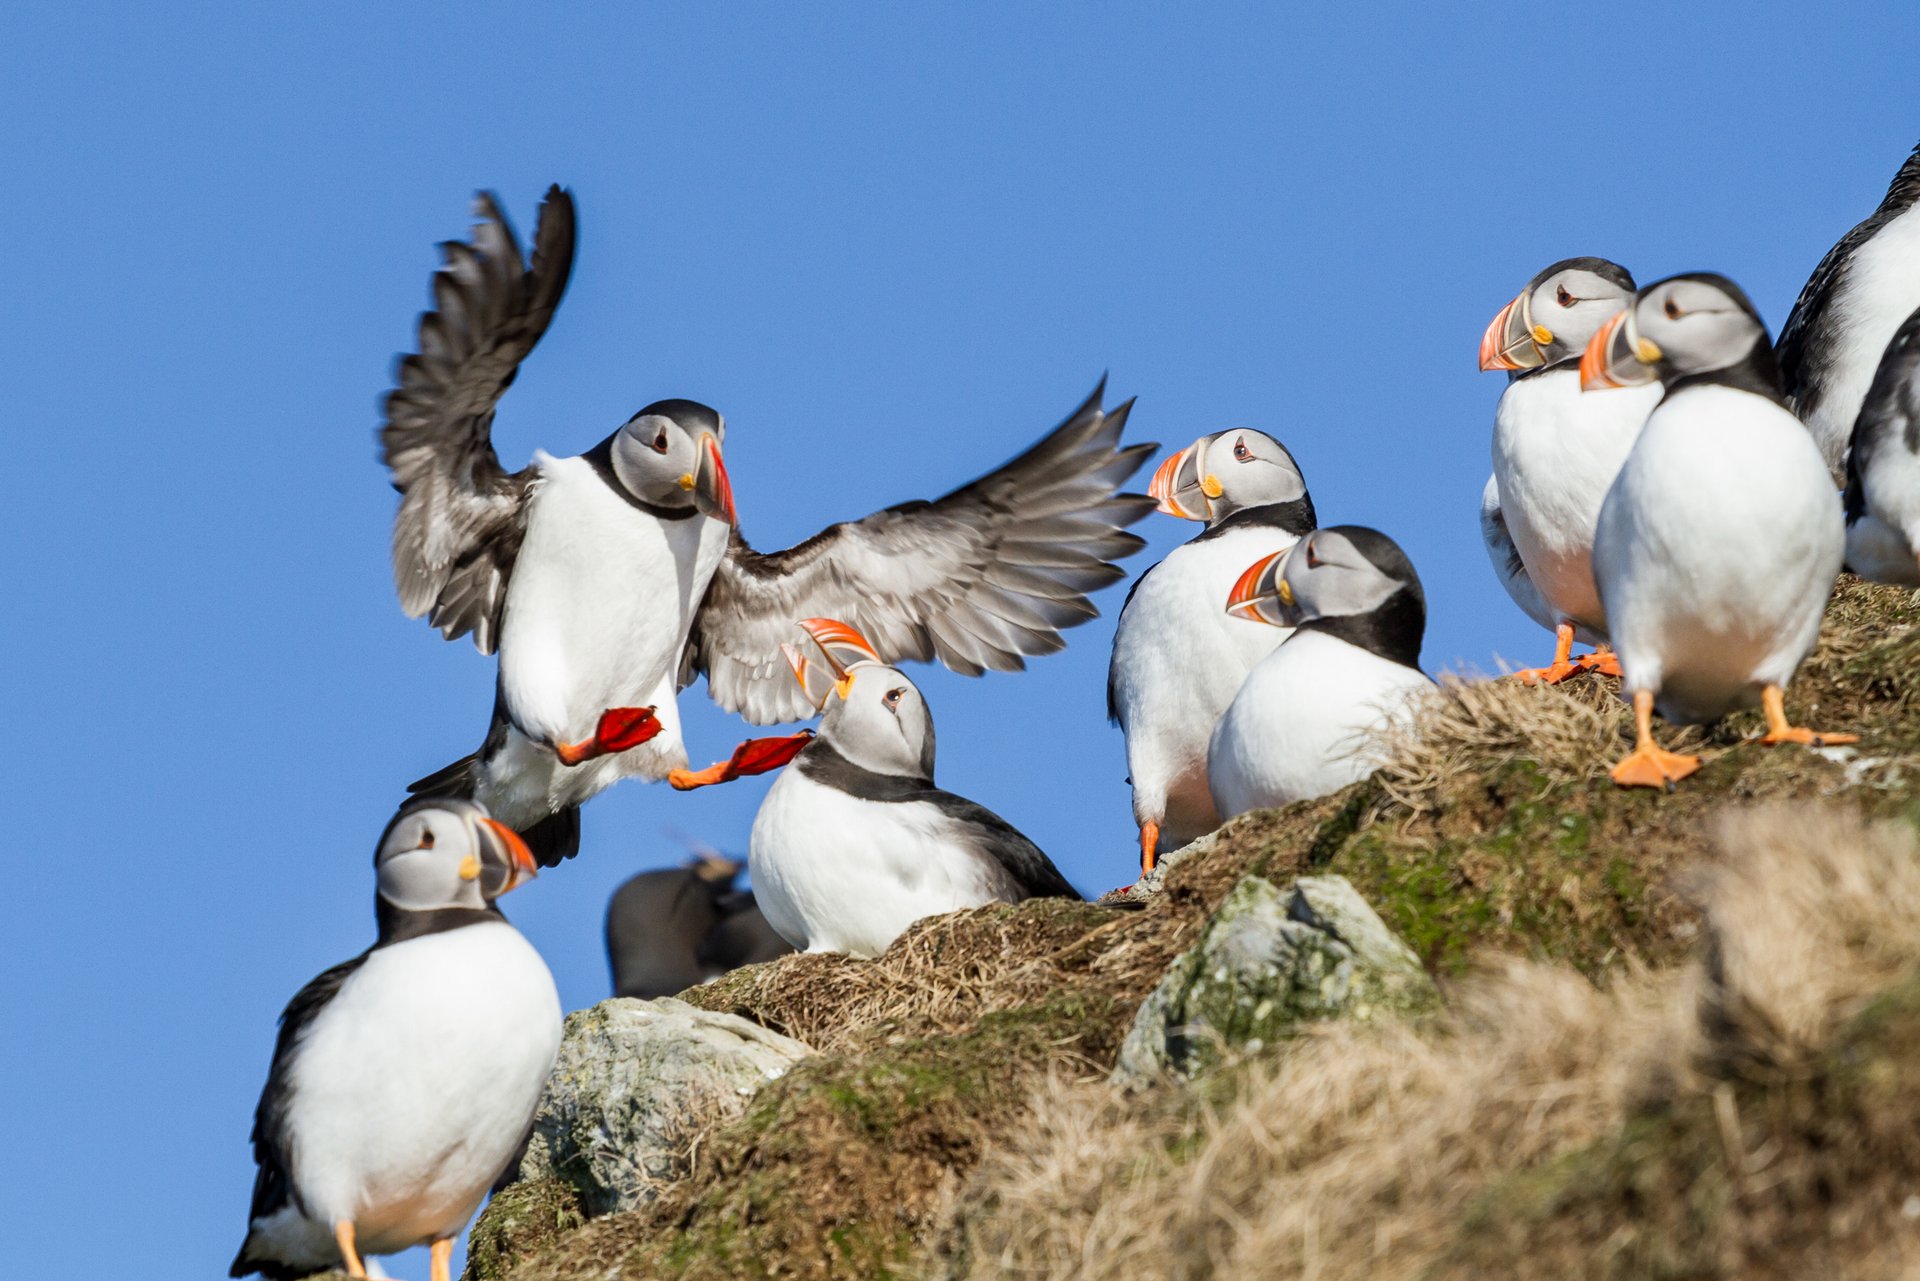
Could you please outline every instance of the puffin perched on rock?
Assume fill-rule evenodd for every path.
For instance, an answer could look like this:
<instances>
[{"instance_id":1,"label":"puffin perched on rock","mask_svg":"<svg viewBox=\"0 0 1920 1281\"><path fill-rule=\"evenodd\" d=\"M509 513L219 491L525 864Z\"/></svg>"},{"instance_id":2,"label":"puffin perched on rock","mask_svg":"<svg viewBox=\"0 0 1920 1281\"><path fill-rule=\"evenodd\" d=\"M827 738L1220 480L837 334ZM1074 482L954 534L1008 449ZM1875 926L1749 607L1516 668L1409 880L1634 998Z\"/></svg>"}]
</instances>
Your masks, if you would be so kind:
<instances>
[{"instance_id":1,"label":"puffin perched on rock","mask_svg":"<svg viewBox=\"0 0 1920 1281\"><path fill-rule=\"evenodd\" d=\"M1882 202L1870 216L1851 229L1819 262L1782 326L1775 353L1788 405L1811 431L1836 486L1845 478L1845 460L1854 426L1885 350L1900 325L1920 304L1920 147L1916 147L1896 174Z\"/></svg>"},{"instance_id":2,"label":"puffin perched on rock","mask_svg":"<svg viewBox=\"0 0 1920 1281\"><path fill-rule=\"evenodd\" d=\"M1205 435L1161 464L1150 488L1161 512L1206 524L1203 531L1141 575L1129 593L1116 628L1108 679L1108 714L1124 732L1143 874L1153 869L1159 848L1177 848L1216 828L1220 821L1207 786L1209 737L1248 673L1286 637L1287 631L1221 613L1219 605L1250 560L1286 550L1316 525L1314 508L1302 473L1284 444L1261 432L1242 428Z\"/></svg>"},{"instance_id":3,"label":"puffin perched on rock","mask_svg":"<svg viewBox=\"0 0 1920 1281\"><path fill-rule=\"evenodd\" d=\"M1582 385L1598 396L1657 381L1666 389L1602 507L1594 548L1595 573L1636 719L1636 748L1611 771L1622 786L1669 787L1698 768L1699 758L1663 751L1653 740L1649 720L1654 709L1673 722L1704 722L1758 702L1766 711L1766 743L1839 744L1856 738L1791 726L1784 710L1782 691L1814 644L1843 552L1845 523L1819 448L1785 403L1765 328L1743 290L1722 275L1691 272L1646 287L1592 339L1581 361Z\"/></svg>"},{"instance_id":4,"label":"puffin perched on rock","mask_svg":"<svg viewBox=\"0 0 1920 1281\"><path fill-rule=\"evenodd\" d=\"M930 712L919 690L901 671L874 658L875 649L854 628L831 618L803 621L804 648L786 647L797 686L824 711L818 733L749 741L729 761L702 771L694 785L717 783L791 762L769 790L752 826L749 867L757 901L771 926L798 950L876 957L917 919L996 902L1018 902L1035 897L1082 898L1041 850L996 813L934 785L935 736Z\"/></svg>"},{"instance_id":5,"label":"puffin perched on rock","mask_svg":"<svg viewBox=\"0 0 1920 1281\"><path fill-rule=\"evenodd\" d=\"M1902 325L1885 352L1853 431L1844 503L1847 526L1845 564L1857 574L1880 582L1920 588L1920 310L1916 310Z\"/></svg>"},{"instance_id":6,"label":"puffin perched on rock","mask_svg":"<svg viewBox=\"0 0 1920 1281\"><path fill-rule=\"evenodd\" d=\"M536 865L521 838L469 800L437 799L408 802L386 827L375 858L377 942L362 954L323 973L298 992L284 1013L252 1136L258 1166L247 1235L229 1271L234 1278L256 1273L280 1281L341 1265L354 1277L366 1276L362 1258L430 1244L433 1281L448 1281L452 1243L523 1142L560 1042L562 1012L551 975L538 953L500 914L494 900L534 876Z\"/></svg>"},{"instance_id":7,"label":"puffin perched on rock","mask_svg":"<svg viewBox=\"0 0 1920 1281\"><path fill-rule=\"evenodd\" d=\"M447 266L433 277L435 308L419 319L419 352L402 358L380 439L400 500L392 544L396 584L405 611L500 658L492 724L481 750L412 785L414 794L472 796L524 833L544 866L578 850L578 806L620 777L668 778L688 764L674 696L701 673L715 702L757 724L796 719L808 711L788 683L779 647L795 617L828 613L854 621L888 661L937 659L963 674L1022 668L1025 657L1063 648L1060 631L1097 615L1087 594L1123 576L1113 561L1143 546L1123 529L1153 508L1149 498L1117 492L1155 446L1118 444L1131 402L1105 413L1101 386L1053 432L1007 465L933 502L912 502L829 528L785 552L758 554L742 539L722 451L727 425L718 411L689 399L656 400L580 456L539 453L518 473L503 470L489 438L496 404L546 329L568 282L576 237L573 199L555 186L543 202L529 263L493 196L480 194L472 241L443 245Z\"/></svg>"},{"instance_id":8,"label":"puffin perched on rock","mask_svg":"<svg viewBox=\"0 0 1920 1281\"><path fill-rule=\"evenodd\" d=\"M1426 621L1422 585L1408 557L1392 539L1372 528L1348 525L1313 530L1287 552L1270 554L1249 565L1224 602L1227 612L1287 632L1285 641L1254 668L1213 732L1208 755L1208 782L1221 818L1329 794L1373 772L1365 756L1368 734L1409 721L1432 683L1418 665Z\"/></svg>"},{"instance_id":9,"label":"puffin perched on rock","mask_svg":"<svg viewBox=\"0 0 1920 1281\"><path fill-rule=\"evenodd\" d=\"M1523 678L1556 682L1591 669L1618 676L1618 664L1607 651L1571 658L1574 641L1603 646L1608 634L1591 563L1592 543L1601 503L1660 394L1658 386L1636 388L1608 398L1582 396L1578 369L1581 353L1602 324L1624 307L1636 288L1630 274L1616 263L1595 256L1558 261L1538 273L1491 321L1480 343L1480 369L1506 371L1510 378L1497 407L1492 449L1493 474L1483 494L1481 520L1488 554L1510 595L1525 612L1556 633L1556 652L1550 665L1517 673Z\"/></svg>"},{"instance_id":10,"label":"puffin perched on rock","mask_svg":"<svg viewBox=\"0 0 1920 1281\"><path fill-rule=\"evenodd\" d=\"M605 920L605 937L615 996L648 999L674 995L741 966L771 960L792 950L765 920L750 892L734 886L743 864L716 854L705 854L687 866L644 871L622 883L610 898Z\"/></svg>"}]
</instances>

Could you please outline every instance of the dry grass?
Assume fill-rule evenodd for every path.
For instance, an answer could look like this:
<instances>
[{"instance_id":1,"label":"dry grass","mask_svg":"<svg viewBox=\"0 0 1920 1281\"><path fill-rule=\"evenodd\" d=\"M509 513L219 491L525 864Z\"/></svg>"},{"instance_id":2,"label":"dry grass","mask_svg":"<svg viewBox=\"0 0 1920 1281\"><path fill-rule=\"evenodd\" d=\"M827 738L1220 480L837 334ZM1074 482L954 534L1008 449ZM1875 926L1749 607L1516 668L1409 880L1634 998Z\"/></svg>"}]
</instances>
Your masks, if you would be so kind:
<instances>
[{"instance_id":1,"label":"dry grass","mask_svg":"<svg viewBox=\"0 0 1920 1281\"><path fill-rule=\"evenodd\" d=\"M1699 961L1663 976L1638 974L1601 991L1568 971L1512 960L1458 989L1453 1022L1439 1034L1332 1026L1274 1064L1248 1067L1227 1099L1205 1107L1141 1106L1106 1087L1051 1083L1034 1106L1032 1127L990 1157L951 1217L947 1275L1051 1278L1426 1277L1508 1274L1518 1259L1532 1276L1791 1276L1816 1255L1850 1276L1893 1276L1920 1258L1897 1191L1920 1178L1920 1090L1884 1087L1848 1144L1820 1126L1842 1111L1844 1065L1857 1060L1915 1087L1920 1065L1858 1033L1869 1002L1914 980L1920 961L1920 849L1902 824L1870 828L1845 815L1772 810L1723 824L1721 857L1699 878L1710 943ZM1690 1215L1690 1195L1717 1172L1728 1204L1717 1222Z\"/></svg>"}]
</instances>

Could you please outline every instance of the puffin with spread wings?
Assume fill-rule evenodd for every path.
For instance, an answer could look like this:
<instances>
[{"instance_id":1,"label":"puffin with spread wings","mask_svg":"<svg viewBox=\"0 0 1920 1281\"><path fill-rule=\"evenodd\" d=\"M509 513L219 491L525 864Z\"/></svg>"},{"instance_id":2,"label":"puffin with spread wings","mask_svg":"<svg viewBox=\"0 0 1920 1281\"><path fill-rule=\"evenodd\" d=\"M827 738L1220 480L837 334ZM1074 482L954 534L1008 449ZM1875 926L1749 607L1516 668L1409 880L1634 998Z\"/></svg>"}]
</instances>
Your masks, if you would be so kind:
<instances>
[{"instance_id":1,"label":"puffin with spread wings","mask_svg":"<svg viewBox=\"0 0 1920 1281\"><path fill-rule=\"evenodd\" d=\"M620 778L672 779L688 766L675 695L701 673L718 704L759 725L810 715L780 649L797 617L832 616L859 628L886 662L936 660L963 674L1022 669L1025 657L1063 649L1061 630L1098 616L1088 594L1124 576L1114 561L1144 546L1126 527L1154 508L1151 497L1118 492L1157 446L1119 443L1132 401L1103 411L1104 381L1062 424L1013 461L935 501L910 502L828 528L787 551L759 554L741 536L723 452L727 423L716 410L684 398L653 402L583 454L559 458L537 450L526 469L506 472L489 440L496 404L550 323L572 270L576 225L572 196L555 185L542 202L529 260L492 194L476 196L473 239L441 246L447 263L433 278L434 309L420 316L417 352L401 358L380 438L400 501L392 539L396 587L404 610L500 659L492 725L481 750L411 785L410 792L471 797L524 836L545 867L578 850L578 806Z\"/></svg>"}]
</instances>

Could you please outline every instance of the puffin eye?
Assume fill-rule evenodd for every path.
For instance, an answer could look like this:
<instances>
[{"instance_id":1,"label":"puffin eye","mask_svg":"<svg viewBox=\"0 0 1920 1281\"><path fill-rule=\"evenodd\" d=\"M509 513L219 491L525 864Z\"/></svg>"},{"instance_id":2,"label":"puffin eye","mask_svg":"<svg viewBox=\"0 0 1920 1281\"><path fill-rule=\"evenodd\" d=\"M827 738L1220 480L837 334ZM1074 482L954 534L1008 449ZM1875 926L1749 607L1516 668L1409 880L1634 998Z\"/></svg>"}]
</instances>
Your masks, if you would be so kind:
<instances>
[{"instance_id":1,"label":"puffin eye","mask_svg":"<svg viewBox=\"0 0 1920 1281\"><path fill-rule=\"evenodd\" d=\"M1244 440L1239 438L1234 445L1233 456L1236 461L1243 462L1249 461L1252 456Z\"/></svg>"},{"instance_id":2,"label":"puffin eye","mask_svg":"<svg viewBox=\"0 0 1920 1281\"><path fill-rule=\"evenodd\" d=\"M906 691L903 687L896 687L885 694L883 698L883 705L888 711L896 713Z\"/></svg>"},{"instance_id":3,"label":"puffin eye","mask_svg":"<svg viewBox=\"0 0 1920 1281\"><path fill-rule=\"evenodd\" d=\"M1670 297L1664 303L1663 311L1667 318L1671 320L1676 320L1686 314L1674 298Z\"/></svg>"},{"instance_id":4,"label":"puffin eye","mask_svg":"<svg viewBox=\"0 0 1920 1281\"><path fill-rule=\"evenodd\" d=\"M1556 301L1563 308L1571 306L1574 302L1578 301L1563 284L1557 287L1556 294Z\"/></svg>"},{"instance_id":5,"label":"puffin eye","mask_svg":"<svg viewBox=\"0 0 1920 1281\"><path fill-rule=\"evenodd\" d=\"M1321 560L1317 557L1313 544L1309 543L1306 549L1306 567L1309 569L1317 568L1322 564Z\"/></svg>"},{"instance_id":6,"label":"puffin eye","mask_svg":"<svg viewBox=\"0 0 1920 1281\"><path fill-rule=\"evenodd\" d=\"M432 849L435 845L435 836L431 829L423 828L421 833L419 845L415 848L424 849Z\"/></svg>"},{"instance_id":7,"label":"puffin eye","mask_svg":"<svg viewBox=\"0 0 1920 1281\"><path fill-rule=\"evenodd\" d=\"M663 454L667 452L668 446L668 436L662 428L656 436L652 443L652 448L658 453Z\"/></svg>"}]
</instances>

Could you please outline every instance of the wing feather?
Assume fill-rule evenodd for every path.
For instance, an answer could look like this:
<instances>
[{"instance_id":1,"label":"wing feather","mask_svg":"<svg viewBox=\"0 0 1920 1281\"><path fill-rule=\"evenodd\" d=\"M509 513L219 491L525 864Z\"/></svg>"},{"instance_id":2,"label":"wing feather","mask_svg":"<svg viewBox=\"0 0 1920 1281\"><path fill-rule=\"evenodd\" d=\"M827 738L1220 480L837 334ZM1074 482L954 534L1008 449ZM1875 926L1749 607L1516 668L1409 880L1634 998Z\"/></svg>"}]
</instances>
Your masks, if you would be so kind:
<instances>
[{"instance_id":1,"label":"wing feather","mask_svg":"<svg viewBox=\"0 0 1920 1281\"><path fill-rule=\"evenodd\" d=\"M434 308L419 319L415 353L401 357L380 433L384 458L401 497L393 534L392 556L397 594L408 616L424 616L450 640L470 632L482 653L493 652L508 577L523 537L525 503L537 477L532 468L509 474L501 467L489 437L496 404L547 327L567 285L575 246L575 213L570 195L556 186L549 190L538 215L531 268L494 196L483 192L475 198L476 225L470 243L448 242L441 246L445 264L431 279Z\"/></svg>"},{"instance_id":2,"label":"wing feather","mask_svg":"<svg viewBox=\"0 0 1920 1281\"><path fill-rule=\"evenodd\" d=\"M1126 527L1154 509L1152 498L1117 492L1158 446L1119 444L1132 401L1103 411L1104 380L1073 414L1019 457L934 502L912 502L831 527L783 553L756 553L737 533L696 618L683 678L705 672L715 702L757 724L804 718L810 710L778 650L802 617L834 617L856 627L888 662L937 660L966 675L1022 669L1026 657L1064 648L1060 630L1098 616L1088 594L1120 579L1124 572L1112 562L1144 546Z\"/></svg>"}]
</instances>

